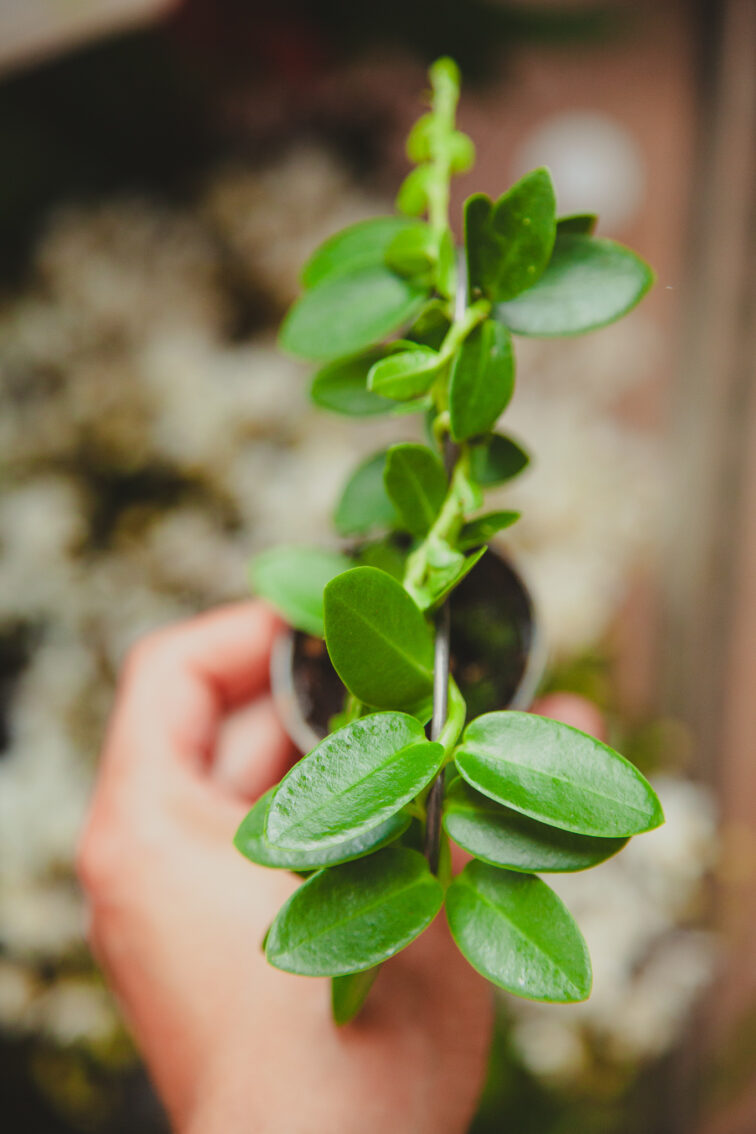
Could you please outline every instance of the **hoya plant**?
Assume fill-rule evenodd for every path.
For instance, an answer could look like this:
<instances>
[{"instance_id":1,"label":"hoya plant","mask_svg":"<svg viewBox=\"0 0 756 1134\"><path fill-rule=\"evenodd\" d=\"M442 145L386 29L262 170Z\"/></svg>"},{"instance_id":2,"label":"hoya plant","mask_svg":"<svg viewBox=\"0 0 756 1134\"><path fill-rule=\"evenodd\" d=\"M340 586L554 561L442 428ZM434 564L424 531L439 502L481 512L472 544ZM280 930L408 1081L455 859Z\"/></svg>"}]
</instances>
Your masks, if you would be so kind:
<instances>
[{"instance_id":1,"label":"hoya plant","mask_svg":"<svg viewBox=\"0 0 756 1134\"><path fill-rule=\"evenodd\" d=\"M430 70L430 108L412 128L406 148L414 167L398 191L397 213L352 225L325 242L303 267L302 292L282 324L281 347L318 365L311 396L323 408L346 415L419 414L424 442L397 443L359 466L345 489L334 516L342 536L403 532L403 540L374 539L349 553L297 545L270 549L252 563L253 587L297 629L324 638L331 663L347 692L343 708L326 735L251 810L235 835L237 848L254 863L298 873L304 880L273 921L263 944L269 963L290 973L333 978L333 1017L342 1024L357 1014L382 963L406 947L444 910L453 939L468 962L491 982L519 996L554 1002L580 1001L591 992L591 964L583 936L562 901L539 875L588 869L619 851L628 839L664 821L658 798L639 771L612 748L569 726L521 711L492 711L471 720L449 665L449 608L455 589L486 553L488 540L519 518L514 511L483 511L483 490L514 478L529 463L526 453L496 426L514 393L514 336L571 336L606 325L628 312L651 286L652 272L638 256L616 242L594 237L594 215L557 216L553 182L544 167L526 175L496 200L474 193L464 205L464 249L457 250L448 219L450 179L473 165L474 145L454 124L460 77L453 61L441 58ZM453 878L449 839L473 857Z\"/></svg>"}]
</instances>

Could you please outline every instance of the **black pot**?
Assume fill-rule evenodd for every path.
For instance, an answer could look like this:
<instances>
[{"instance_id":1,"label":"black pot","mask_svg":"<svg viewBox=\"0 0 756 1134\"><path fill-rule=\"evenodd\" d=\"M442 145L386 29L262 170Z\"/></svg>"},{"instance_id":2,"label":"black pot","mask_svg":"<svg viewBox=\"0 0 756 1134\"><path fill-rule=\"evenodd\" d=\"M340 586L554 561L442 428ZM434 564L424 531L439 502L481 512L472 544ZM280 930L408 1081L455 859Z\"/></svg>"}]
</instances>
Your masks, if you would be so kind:
<instances>
[{"instance_id":1,"label":"black pot","mask_svg":"<svg viewBox=\"0 0 756 1134\"><path fill-rule=\"evenodd\" d=\"M469 718L497 709L529 707L544 668L545 653L537 625L532 597L513 565L491 549L453 593L451 600L451 669L467 702ZM278 713L293 742L304 754L327 734L331 718L343 709L346 691L332 666L323 640L299 631L287 631L278 637L271 658L271 689Z\"/></svg>"}]
</instances>

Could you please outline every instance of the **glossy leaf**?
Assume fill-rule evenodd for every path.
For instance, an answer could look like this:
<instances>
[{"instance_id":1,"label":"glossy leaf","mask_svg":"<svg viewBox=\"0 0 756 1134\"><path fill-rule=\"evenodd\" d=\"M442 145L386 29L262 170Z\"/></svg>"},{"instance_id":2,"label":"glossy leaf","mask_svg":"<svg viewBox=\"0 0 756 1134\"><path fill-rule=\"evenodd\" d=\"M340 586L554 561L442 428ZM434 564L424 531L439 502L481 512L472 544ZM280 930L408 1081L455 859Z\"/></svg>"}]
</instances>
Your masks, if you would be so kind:
<instances>
[{"instance_id":1,"label":"glossy leaf","mask_svg":"<svg viewBox=\"0 0 756 1134\"><path fill-rule=\"evenodd\" d=\"M509 808L505 807L478 793L459 778L448 790L444 802L444 825L448 834L456 843L475 857L493 865L524 872L574 872L594 866L615 854L626 844L626 839L611 839L580 835L541 823Z\"/></svg>"},{"instance_id":2,"label":"glossy leaf","mask_svg":"<svg viewBox=\"0 0 756 1134\"><path fill-rule=\"evenodd\" d=\"M257 864L273 868L283 868L295 871L307 871L356 859L381 848L396 840L409 827L410 817L406 812L400 811L358 836L327 845L320 843L308 850L283 849L270 843L264 835L265 819L270 801L276 789L272 788L259 799L239 826L234 841L235 846L246 857Z\"/></svg>"},{"instance_id":3,"label":"glossy leaf","mask_svg":"<svg viewBox=\"0 0 756 1134\"><path fill-rule=\"evenodd\" d=\"M581 214L572 214L557 219L557 236L568 234L579 234L592 235L598 222L598 218L596 214L585 213Z\"/></svg>"},{"instance_id":4,"label":"glossy leaf","mask_svg":"<svg viewBox=\"0 0 756 1134\"><path fill-rule=\"evenodd\" d=\"M335 1023L340 1026L346 1025L355 1019L361 1010L380 970L380 965L361 972L343 975L332 978L331 993L332 1015Z\"/></svg>"},{"instance_id":5,"label":"glossy leaf","mask_svg":"<svg viewBox=\"0 0 756 1134\"><path fill-rule=\"evenodd\" d=\"M368 705L378 708L407 708L427 698L432 693L434 653L431 629L417 606L399 582L386 573L371 567L357 567L343 574L324 594L326 640L331 660L342 681L353 694Z\"/></svg>"},{"instance_id":6,"label":"glossy leaf","mask_svg":"<svg viewBox=\"0 0 756 1134\"><path fill-rule=\"evenodd\" d=\"M404 576L408 551L407 547L398 542L396 538L389 537L361 545L355 559L354 566L371 566L386 572L401 581Z\"/></svg>"},{"instance_id":7,"label":"glossy leaf","mask_svg":"<svg viewBox=\"0 0 756 1134\"><path fill-rule=\"evenodd\" d=\"M529 465L529 456L514 440L499 434L493 434L482 443L473 445L470 452L471 469L473 477L480 486L489 487L504 483L520 474Z\"/></svg>"},{"instance_id":8,"label":"glossy leaf","mask_svg":"<svg viewBox=\"0 0 756 1134\"><path fill-rule=\"evenodd\" d=\"M651 786L630 762L601 741L560 722L524 712L493 712L480 717L467 726L456 755L456 765L467 782L487 796L539 821L576 833L606 837L624 837L652 829L664 821L661 806ZM338 578L328 585L338 585Z\"/></svg>"},{"instance_id":9,"label":"glossy leaf","mask_svg":"<svg viewBox=\"0 0 756 1134\"><path fill-rule=\"evenodd\" d=\"M311 288L331 276L369 265L379 265L383 263L388 248L396 235L412 224L405 217L385 216L358 222L342 230L325 241L308 260L302 272L301 279L303 287Z\"/></svg>"},{"instance_id":10,"label":"glossy leaf","mask_svg":"<svg viewBox=\"0 0 756 1134\"><path fill-rule=\"evenodd\" d=\"M358 353L380 341L416 316L427 298L427 289L399 276L382 264L362 267L328 276L301 296L290 309L281 326L280 345L292 354L316 361L326 361Z\"/></svg>"},{"instance_id":11,"label":"glossy leaf","mask_svg":"<svg viewBox=\"0 0 756 1134\"><path fill-rule=\"evenodd\" d=\"M446 569L438 569L430 571L430 578L424 589L427 593L426 609L433 609L441 604L473 569L487 551L487 547L482 547L465 557L461 557L461 561Z\"/></svg>"},{"instance_id":12,"label":"glossy leaf","mask_svg":"<svg viewBox=\"0 0 756 1134\"><path fill-rule=\"evenodd\" d=\"M516 511L495 511L478 517L468 522L462 527L457 543L460 549L467 550L489 542L496 534L514 524L520 517L520 513Z\"/></svg>"},{"instance_id":13,"label":"glossy leaf","mask_svg":"<svg viewBox=\"0 0 756 1134\"><path fill-rule=\"evenodd\" d=\"M493 202L489 196L483 193L476 193L465 200L464 207L464 236L467 265L468 283L471 292L483 290L485 277L492 271L490 250L491 240L489 234L490 225L493 208Z\"/></svg>"},{"instance_id":14,"label":"glossy leaf","mask_svg":"<svg viewBox=\"0 0 756 1134\"><path fill-rule=\"evenodd\" d=\"M320 408L348 416L371 416L389 413L396 404L368 390L367 385L368 372L375 362L385 356L385 349L376 349L360 355L338 360L328 364L316 373L311 388L311 400Z\"/></svg>"},{"instance_id":15,"label":"glossy leaf","mask_svg":"<svg viewBox=\"0 0 756 1134\"><path fill-rule=\"evenodd\" d=\"M445 499L448 487L446 474L440 458L426 446L414 443L405 443L392 446L388 451L384 472L386 491L396 507L402 526L413 535L424 536L433 524Z\"/></svg>"},{"instance_id":16,"label":"glossy leaf","mask_svg":"<svg viewBox=\"0 0 756 1134\"><path fill-rule=\"evenodd\" d=\"M439 350L451 326L451 322L448 316L447 305L439 299L432 299L423 309L407 333L407 338L435 350Z\"/></svg>"},{"instance_id":17,"label":"glossy leaf","mask_svg":"<svg viewBox=\"0 0 756 1134\"><path fill-rule=\"evenodd\" d=\"M648 265L637 255L616 242L578 234L559 235L549 265L537 283L527 291L508 302L497 304L493 314L517 334L536 337L549 337L579 334L614 322L635 306L651 287L654 276Z\"/></svg>"},{"instance_id":18,"label":"glossy leaf","mask_svg":"<svg viewBox=\"0 0 756 1134\"><path fill-rule=\"evenodd\" d=\"M385 259L388 266L400 275L411 277L425 275L433 269L438 259L439 249L439 236L427 223L417 222L408 224L398 232L386 250Z\"/></svg>"},{"instance_id":19,"label":"glossy leaf","mask_svg":"<svg viewBox=\"0 0 756 1134\"><path fill-rule=\"evenodd\" d=\"M324 634L323 617L323 593L326 583L340 573L351 567L351 560L335 551L298 545L285 545L268 549L254 557L250 569L251 579L254 592L273 606L292 627L322 638Z\"/></svg>"},{"instance_id":20,"label":"glossy leaf","mask_svg":"<svg viewBox=\"0 0 756 1134\"><path fill-rule=\"evenodd\" d=\"M468 206L469 211L466 234L469 245L468 260L471 270L470 281L472 288L478 288L493 301L509 300L534 284L546 268L553 249L556 231L556 202L551 177L546 169L538 169L526 175L494 203L485 204L486 199L479 194Z\"/></svg>"},{"instance_id":21,"label":"glossy leaf","mask_svg":"<svg viewBox=\"0 0 756 1134\"><path fill-rule=\"evenodd\" d=\"M334 525L341 535L363 535L374 529L392 528L398 524L397 513L385 490L383 475L387 452L380 451L362 462L347 481L334 513Z\"/></svg>"},{"instance_id":22,"label":"glossy leaf","mask_svg":"<svg viewBox=\"0 0 756 1134\"><path fill-rule=\"evenodd\" d=\"M438 352L424 346L416 345L409 349L395 352L373 364L368 375L368 389L381 396L400 400L412 399L424 394L431 386L442 364L442 360Z\"/></svg>"},{"instance_id":23,"label":"glossy leaf","mask_svg":"<svg viewBox=\"0 0 756 1134\"><path fill-rule=\"evenodd\" d=\"M513 395L515 368L511 336L508 329L492 320L486 320L472 331L457 354L451 370L449 389L449 411L452 437L456 441L462 441L491 430Z\"/></svg>"},{"instance_id":24,"label":"glossy leaf","mask_svg":"<svg viewBox=\"0 0 756 1134\"><path fill-rule=\"evenodd\" d=\"M451 933L459 949L474 968L489 980L518 996L550 1002L576 1002L588 998L592 981L591 965L586 944L575 922L557 895L542 881L533 875L502 870L474 860L454 880L447 891L446 908Z\"/></svg>"},{"instance_id":25,"label":"glossy leaf","mask_svg":"<svg viewBox=\"0 0 756 1134\"><path fill-rule=\"evenodd\" d=\"M265 836L271 844L280 849L313 850L319 846L332 846L367 833L401 809L435 776L443 759L443 746L426 740L422 726L415 718L403 713L387 712L368 715L348 724L326 737L288 772L274 791L265 817Z\"/></svg>"},{"instance_id":26,"label":"glossy leaf","mask_svg":"<svg viewBox=\"0 0 756 1134\"><path fill-rule=\"evenodd\" d=\"M430 872L425 858L415 850L390 847L366 858L318 872L300 887L282 908L269 930L265 946L267 959L275 966L286 971L311 976L339 976L372 968L396 954L427 928L440 908L443 900L442 886Z\"/></svg>"}]
</instances>

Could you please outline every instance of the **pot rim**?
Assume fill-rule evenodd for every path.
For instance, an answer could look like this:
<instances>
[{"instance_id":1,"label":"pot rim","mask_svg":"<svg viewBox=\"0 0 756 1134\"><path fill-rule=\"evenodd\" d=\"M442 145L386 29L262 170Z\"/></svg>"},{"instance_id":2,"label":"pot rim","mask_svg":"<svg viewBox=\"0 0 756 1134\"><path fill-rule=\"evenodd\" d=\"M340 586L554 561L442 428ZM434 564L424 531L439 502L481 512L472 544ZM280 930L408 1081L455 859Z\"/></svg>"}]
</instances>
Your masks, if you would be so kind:
<instances>
[{"instance_id":1,"label":"pot rim","mask_svg":"<svg viewBox=\"0 0 756 1134\"><path fill-rule=\"evenodd\" d=\"M270 661L270 686L274 707L288 735L300 752L307 753L322 739L308 722L301 711L294 683L294 653L297 635L303 632L287 627L274 640ZM530 707L546 667L548 652L542 623L532 591L525 583L521 569L515 558L491 546L490 551L504 561L516 576L526 597L530 610L532 631L530 645L523 674L509 703L502 708L510 710L525 710Z\"/></svg>"}]
</instances>

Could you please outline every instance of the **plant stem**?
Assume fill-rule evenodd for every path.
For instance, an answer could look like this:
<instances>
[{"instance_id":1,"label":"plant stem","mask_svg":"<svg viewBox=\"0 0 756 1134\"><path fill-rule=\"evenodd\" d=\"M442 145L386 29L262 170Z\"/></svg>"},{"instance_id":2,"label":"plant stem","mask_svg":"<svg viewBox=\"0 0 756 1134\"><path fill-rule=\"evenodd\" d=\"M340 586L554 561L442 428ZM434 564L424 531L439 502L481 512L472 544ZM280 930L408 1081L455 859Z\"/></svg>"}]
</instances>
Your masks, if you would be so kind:
<instances>
[{"instance_id":1,"label":"plant stem","mask_svg":"<svg viewBox=\"0 0 756 1134\"><path fill-rule=\"evenodd\" d=\"M449 682L450 674L450 609L447 601L437 616L435 640L433 712L431 731L431 739L436 741L440 740L447 718ZM441 827L441 808L443 797L444 774L442 770L435 779L428 795L426 805L425 852L431 870L434 874L438 871Z\"/></svg>"},{"instance_id":2,"label":"plant stem","mask_svg":"<svg viewBox=\"0 0 756 1134\"><path fill-rule=\"evenodd\" d=\"M431 164L433 172L427 188L428 210L428 219L431 226L440 238L449 229L448 219L451 173L451 158L449 147L438 143L440 139L454 131L458 90L441 69L431 73L433 89L432 111L435 119L436 140L432 144Z\"/></svg>"}]
</instances>

